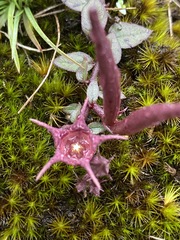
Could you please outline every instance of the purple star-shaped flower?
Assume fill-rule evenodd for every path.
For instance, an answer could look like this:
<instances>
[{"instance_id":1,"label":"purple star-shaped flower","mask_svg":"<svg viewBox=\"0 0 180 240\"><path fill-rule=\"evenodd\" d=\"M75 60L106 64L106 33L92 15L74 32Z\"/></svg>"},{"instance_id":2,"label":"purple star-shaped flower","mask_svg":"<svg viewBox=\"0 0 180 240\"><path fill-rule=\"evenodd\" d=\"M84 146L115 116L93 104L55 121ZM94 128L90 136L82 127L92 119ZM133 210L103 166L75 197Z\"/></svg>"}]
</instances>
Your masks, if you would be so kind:
<instances>
[{"instance_id":1,"label":"purple star-shaped flower","mask_svg":"<svg viewBox=\"0 0 180 240\"><path fill-rule=\"evenodd\" d=\"M101 188L100 184L97 178L98 177L106 174L101 173L101 169L98 173L98 163L97 165L97 169L93 170L91 167L90 163L94 161L98 162L97 158L103 163L100 159L103 157L98 153L96 156L97 147L103 142L107 140L117 139L122 140L127 140L128 138L127 136L113 135L94 135L87 125L85 119L88 113L88 99L86 99L79 115L74 123L70 125L64 125L63 127L59 128L52 127L45 123L34 119L29 119L34 123L45 128L52 134L54 141L55 148L56 148L54 156L48 161L39 173L36 178L38 181L46 171L46 170L50 168L52 164L56 163L61 161L74 166L78 165L82 167L87 171L88 175L92 181L96 188L95 187L97 195ZM104 160L104 167L109 166ZM101 165L100 169L103 167Z\"/></svg>"}]
</instances>

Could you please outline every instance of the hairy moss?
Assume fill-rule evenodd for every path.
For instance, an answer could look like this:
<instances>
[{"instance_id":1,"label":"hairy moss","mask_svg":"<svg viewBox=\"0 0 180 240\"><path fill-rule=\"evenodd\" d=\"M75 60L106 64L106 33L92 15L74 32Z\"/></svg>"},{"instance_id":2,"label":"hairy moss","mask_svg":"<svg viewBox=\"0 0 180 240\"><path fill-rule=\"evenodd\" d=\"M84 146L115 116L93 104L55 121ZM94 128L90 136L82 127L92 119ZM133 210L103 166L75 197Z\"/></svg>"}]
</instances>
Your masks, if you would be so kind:
<instances>
[{"instance_id":1,"label":"hairy moss","mask_svg":"<svg viewBox=\"0 0 180 240\"><path fill-rule=\"evenodd\" d=\"M85 94L86 85L77 82L74 74L65 72L54 67L45 83L26 108L18 115L17 113L21 106L40 84L49 64L51 54L47 54L40 58L38 54L29 54L33 61L34 68L29 65L24 53L20 52L21 75L18 75L11 59L11 52L9 46L2 37L0 45L0 125L1 129L0 138L0 188L2 193L0 197L0 239L22 239L70 239L74 240L105 239L126 239L143 240L153 236L170 240L179 238L179 188L177 184L180 180L179 143L180 127L178 118L147 129L126 141L122 142L117 141L105 143L99 148L102 155L108 158L113 157L111 161L110 172L112 179L103 179L103 191L100 198L78 193L74 187L76 180L75 172L82 177L84 173L82 169L57 163L45 174L39 182L35 182L35 177L40 168L47 162L54 152L53 141L46 131L38 128L29 122L29 118L36 118L58 127L68 122L62 108L72 103L83 102ZM122 75L122 89L127 98L122 101L122 108L129 107L120 118L122 118L133 110L158 102L169 102L180 101L179 85L180 81L180 49L178 37L170 38L167 14L167 5L159 1L140 0L136 1L129 0L125 2L126 6L135 6L135 10L129 10L127 15L121 20L141 24L152 29L153 33L149 39L136 48L123 50L122 60L119 65ZM94 48L87 38L81 33L80 14L69 9L60 14L62 49L67 52L83 51L94 57ZM55 25L52 26L52 17L37 21L51 38L55 40ZM48 1L32 1L31 6L35 12L50 5ZM112 1L110 6L114 7L116 1ZM23 37L21 42L26 43L27 39ZM93 114L91 118L98 120ZM176 34L176 24L174 30ZM62 8L66 9L63 4Z\"/></svg>"}]
</instances>

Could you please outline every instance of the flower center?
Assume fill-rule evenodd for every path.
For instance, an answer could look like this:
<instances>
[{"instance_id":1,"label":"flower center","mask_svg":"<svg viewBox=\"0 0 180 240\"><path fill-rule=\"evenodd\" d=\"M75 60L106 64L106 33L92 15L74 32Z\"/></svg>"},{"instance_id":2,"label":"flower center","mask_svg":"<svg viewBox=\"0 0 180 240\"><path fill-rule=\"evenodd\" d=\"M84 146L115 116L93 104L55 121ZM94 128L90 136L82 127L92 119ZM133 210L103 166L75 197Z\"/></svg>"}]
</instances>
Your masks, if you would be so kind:
<instances>
[{"instance_id":1,"label":"flower center","mask_svg":"<svg viewBox=\"0 0 180 240\"><path fill-rule=\"evenodd\" d=\"M92 141L89 135L90 134L86 132L81 130L76 130L78 131L73 131L67 134L61 141L60 149L61 151L64 155L66 157L70 160L72 161L76 161L83 158L89 158L92 154Z\"/></svg>"},{"instance_id":2,"label":"flower center","mask_svg":"<svg viewBox=\"0 0 180 240\"><path fill-rule=\"evenodd\" d=\"M71 145L71 151L75 153L76 155L76 153L80 153L80 152L83 148L83 146L79 143L77 142Z\"/></svg>"}]
</instances>

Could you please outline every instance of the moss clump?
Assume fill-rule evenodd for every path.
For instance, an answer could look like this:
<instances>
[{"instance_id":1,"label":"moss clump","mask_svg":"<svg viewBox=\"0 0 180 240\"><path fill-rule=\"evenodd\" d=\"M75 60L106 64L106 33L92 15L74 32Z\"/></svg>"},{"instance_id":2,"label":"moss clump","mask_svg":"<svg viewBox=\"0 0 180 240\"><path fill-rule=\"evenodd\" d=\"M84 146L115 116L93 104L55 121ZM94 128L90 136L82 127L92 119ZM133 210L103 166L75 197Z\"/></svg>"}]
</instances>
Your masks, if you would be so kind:
<instances>
[{"instance_id":1,"label":"moss clump","mask_svg":"<svg viewBox=\"0 0 180 240\"><path fill-rule=\"evenodd\" d=\"M22 239L70 239L74 240L105 239L127 239L142 240L147 239L151 236L170 240L179 238L180 223L179 225L180 191L177 183L180 178L179 163L179 143L180 127L178 119L171 120L157 127L153 127L131 137L129 141L104 143L100 150L103 156L110 158L114 154L110 169L111 181L104 179L103 186L104 191L99 198L89 195L84 196L73 189L76 181L75 171L78 175L83 175L83 170L59 163L54 165L42 178L39 182L35 182L35 175L54 153L53 142L48 133L30 123L29 118L36 118L56 126L61 126L68 121L62 111L63 107L71 103L84 101L84 90L86 86L77 83L74 75L58 69L54 67L49 78L32 101L19 116L17 112L24 102L38 86L47 70L49 62L49 53L40 59L38 55L31 56L35 63L35 69L29 66L23 52L20 56L21 74L17 75L16 70L10 58L10 49L8 44L3 40L0 45L0 124L1 128L0 141L0 188L2 193L0 197L0 239ZM122 106L129 107L126 114L130 111L157 102L165 102L180 101L179 86L180 80L180 56L179 43L176 37L170 38L167 14L167 6L158 1L150 0L134 1L128 0L125 6L136 6L135 10L130 11L121 19L145 25L153 30L153 34L147 41L135 48L123 51L122 61L119 65L122 73L123 91L127 98L123 101ZM79 15L70 11L59 16L62 23L62 49L67 52L76 51L83 51L94 55L93 47L80 31ZM48 18L40 24L46 26L48 36L52 36L53 30L51 22ZM35 3L34 10L39 10L40 5ZM48 5L47 1L42 3L43 8ZM77 27L75 33L73 27Z\"/></svg>"}]
</instances>

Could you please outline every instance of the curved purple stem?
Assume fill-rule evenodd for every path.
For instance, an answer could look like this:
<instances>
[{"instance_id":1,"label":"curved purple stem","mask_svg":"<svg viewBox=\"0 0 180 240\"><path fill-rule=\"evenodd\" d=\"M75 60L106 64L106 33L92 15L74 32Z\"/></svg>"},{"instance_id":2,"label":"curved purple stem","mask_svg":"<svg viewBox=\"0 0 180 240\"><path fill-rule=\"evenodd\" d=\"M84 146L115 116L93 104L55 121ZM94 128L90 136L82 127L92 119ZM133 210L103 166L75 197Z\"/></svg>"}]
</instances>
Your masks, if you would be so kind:
<instances>
[{"instance_id":1,"label":"curved purple stem","mask_svg":"<svg viewBox=\"0 0 180 240\"><path fill-rule=\"evenodd\" d=\"M142 108L131 113L131 114L121 121L116 122L113 126L110 126L111 131L114 133L124 135L131 135L136 133L148 127L157 125L166 120L171 119L176 117L180 117L180 103L161 103L159 104L155 104L151 106L145 107Z\"/></svg>"},{"instance_id":2,"label":"curved purple stem","mask_svg":"<svg viewBox=\"0 0 180 240\"><path fill-rule=\"evenodd\" d=\"M118 115L119 110L120 106L120 73L115 63L111 49L110 43L106 36L105 32L99 21L97 12L95 9L91 9L90 12L90 18L92 25L91 39L95 43L96 49L96 56L99 66L99 71L100 83L103 89L103 96L104 114L104 118L103 120L105 124L109 126L113 125Z\"/></svg>"}]
</instances>

